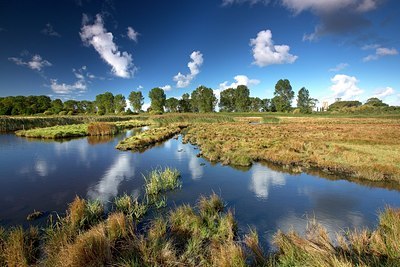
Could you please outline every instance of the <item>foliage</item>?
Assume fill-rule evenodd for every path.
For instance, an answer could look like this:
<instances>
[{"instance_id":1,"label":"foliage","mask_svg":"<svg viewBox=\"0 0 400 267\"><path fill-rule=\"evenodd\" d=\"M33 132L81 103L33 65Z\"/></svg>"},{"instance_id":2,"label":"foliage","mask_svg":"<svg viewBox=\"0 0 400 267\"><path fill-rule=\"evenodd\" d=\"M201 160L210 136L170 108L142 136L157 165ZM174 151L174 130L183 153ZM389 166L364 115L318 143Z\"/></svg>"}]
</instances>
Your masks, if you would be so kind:
<instances>
[{"instance_id":1,"label":"foliage","mask_svg":"<svg viewBox=\"0 0 400 267\"><path fill-rule=\"evenodd\" d=\"M220 97L219 106L221 112L231 112L235 111L235 97L234 99L235 93L235 89L231 88L229 88L224 90L220 93Z\"/></svg>"},{"instance_id":2,"label":"foliage","mask_svg":"<svg viewBox=\"0 0 400 267\"><path fill-rule=\"evenodd\" d=\"M212 89L204 86L200 86L192 92L191 97L192 111L195 112L207 113L208 112L213 112L216 104L217 104L217 99L214 94Z\"/></svg>"},{"instance_id":3,"label":"foliage","mask_svg":"<svg viewBox=\"0 0 400 267\"><path fill-rule=\"evenodd\" d=\"M376 107L387 107L388 105L389 104L383 103L383 101L375 97L371 97L373 98L369 98L364 105L366 105Z\"/></svg>"},{"instance_id":4,"label":"foliage","mask_svg":"<svg viewBox=\"0 0 400 267\"><path fill-rule=\"evenodd\" d=\"M240 112L245 112L249 111L250 103L251 105L250 98L250 90L244 85L239 85L234 91L234 95L235 111Z\"/></svg>"},{"instance_id":5,"label":"foliage","mask_svg":"<svg viewBox=\"0 0 400 267\"><path fill-rule=\"evenodd\" d=\"M179 108L179 100L173 97L166 99L165 104L166 111L171 112L178 112Z\"/></svg>"},{"instance_id":6,"label":"foliage","mask_svg":"<svg viewBox=\"0 0 400 267\"><path fill-rule=\"evenodd\" d=\"M114 96L111 92L105 92L105 93L97 95L96 98L95 102L97 109L97 111L98 113L107 114L115 113Z\"/></svg>"},{"instance_id":7,"label":"foliage","mask_svg":"<svg viewBox=\"0 0 400 267\"><path fill-rule=\"evenodd\" d=\"M121 94L117 94L119 95L115 95L114 100L115 111L116 113L120 113L124 112L124 111L126 107L126 102L125 97Z\"/></svg>"},{"instance_id":8,"label":"foliage","mask_svg":"<svg viewBox=\"0 0 400 267\"><path fill-rule=\"evenodd\" d=\"M257 97L250 97L250 111L253 112L258 112L263 111L264 104L262 99L261 99Z\"/></svg>"},{"instance_id":9,"label":"foliage","mask_svg":"<svg viewBox=\"0 0 400 267\"><path fill-rule=\"evenodd\" d=\"M129 95L128 99L133 109L136 113L139 113L142 107L144 98L141 91L132 91Z\"/></svg>"},{"instance_id":10,"label":"foliage","mask_svg":"<svg viewBox=\"0 0 400 267\"><path fill-rule=\"evenodd\" d=\"M274 105L277 111L281 112L286 111L290 111L291 106L291 102L294 96L294 93L290 84L290 81L286 79L282 80L282 79L276 83L275 88L273 102L274 100Z\"/></svg>"},{"instance_id":11,"label":"foliage","mask_svg":"<svg viewBox=\"0 0 400 267\"><path fill-rule=\"evenodd\" d=\"M40 96L16 96L0 97L0 115L30 115L39 113L43 113L51 107L51 99L47 96L42 95Z\"/></svg>"},{"instance_id":12,"label":"foliage","mask_svg":"<svg viewBox=\"0 0 400 267\"><path fill-rule=\"evenodd\" d=\"M297 108L299 108L301 113L311 113L313 109L318 101L317 99L314 99L310 97L309 92L305 87L303 87L299 90L297 100Z\"/></svg>"},{"instance_id":13,"label":"foliage","mask_svg":"<svg viewBox=\"0 0 400 267\"><path fill-rule=\"evenodd\" d=\"M163 89L159 88L152 88L149 93L149 97L151 101L151 110L157 112L163 112L164 110L165 103L166 99L166 96Z\"/></svg>"},{"instance_id":14,"label":"foliage","mask_svg":"<svg viewBox=\"0 0 400 267\"><path fill-rule=\"evenodd\" d=\"M358 107L362 105L362 103L358 101L336 101L336 102L330 105L328 109L330 111L339 111L344 108Z\"/></svg>"},{"instance_id":15,"label":"foliage","mask_svg":"<svg viewBox=\"0 0 400 267\"><path fill-rule=\"evenodd\" d=\"M191 112L191 104L190 95L188 93L184 93L179 101L179 111L182 112Z\"/></svg>"}]
</instances>

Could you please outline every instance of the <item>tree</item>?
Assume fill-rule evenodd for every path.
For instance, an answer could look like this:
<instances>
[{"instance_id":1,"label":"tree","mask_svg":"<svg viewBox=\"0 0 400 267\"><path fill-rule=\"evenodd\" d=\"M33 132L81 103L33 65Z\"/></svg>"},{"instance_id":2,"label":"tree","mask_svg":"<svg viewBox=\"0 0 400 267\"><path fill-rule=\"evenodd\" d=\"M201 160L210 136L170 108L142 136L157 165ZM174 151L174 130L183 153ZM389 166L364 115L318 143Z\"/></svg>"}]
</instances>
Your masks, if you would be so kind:
<instances>
[{"instance_id":1,"label":"tree","mask_svg":"<svg viewBox=\"0 0 400 267\"><path fill-rule=\"evenodd\" d=\"M190 112L191 110L191 102L190 95L188 93L184 93L179 101L179 111L182 112Z\"/></svg>"},{"instance_id":2,"label":"tree","mask_svg":"<svg viewBox=\"0 0 400 267\"><path fill-rule=\"evenodd\" d=\"M214 94L212 89L204 86L201 86L194 90L191 95L192 103L193 110L196 112L203 112L201 113L209 112L213 112L216 104L217 104L217 99Z\"/></svg>"},{"instance_id":3,"label":"tree","mask_svg":"<svg viewBox=\"0 0 400 267\"><path fill-rule=\"evenodd\" d=\"M276 110L280 112L285 112L290 111L291 107L291 102L294 97L294 93L290 84L290 80L284 79L285 80L280 79L276 84L275 87L274 98L274 102Z\"/></svg>"},{"instance_id":4,"label":"tree","mask_svg":"<svg viewBox=\"0 0 400 267\"><path fill-rule=\"evenodd\" d=\"M97 95L96 98L95 102L96 104L98 114L106 114L115 113L114 98L113 94L110 92L105 92L105 93Z\"/></svg>"},{"instance_id":5,"label":"tree","mask_svg":"<svg viewBox=\"0 0 400 267\"><path fill-rule=\"evenodd\" d=\"M115 112L117 113L121 113L125 111L126 106L126 102L125 97L121 94L117 94L119 95L115 95L114 100Z\"/></svg>"},{"instance_id":6,"label":"tree","mask_svg":"<svg viewBox=\"0 0 400 267\"><path fill-rule=\"evenodd\" d=\"M364 105L366 105L376 107L387 107L388 105L389 104L383 103L383 101L375 97L371 97L373 98L369 98Z\"/></svg>"},{"instance_id":7,"label":"tree","mask_svg":"<svg viewBox=\"0 0 400 267\"><path fill-rule=\"evenodd\" d=\"M250 92L246 85L238 85L234 92L235 112L245 112L249 111L250 103L250 96L249 98Z\"/></svg>"},{"instance_id":8,"label":"tree","mask_svg":"<svg viewBox=\"0 0 400 267\"><path fill-rule=\"evenodd\" d=\"M51 102L51 111L55 114L57 114L63 110L63 103L61 99L56 99L52 101Z\"/></svg>"},{"instance_id":9,"label":"tree","mask_svg":"<svg viewBox=\"0 0 400 267\"><path fill-rule=\"evenodd\" d=\"M265 98L267 99L263 99L262 102L262 110L263 112L267 112L271 111L271 99Z\"/></svg>"},{"instance_id":10,"label":"tree","mask_svg":"<svg viewBox=\"0 0 400 267\"><path fill-rule=\"evenodd\" d=\"M336 101L336 102L332 104L328 107L328 111L339 111L345 108L358 107L362 105L363 104L359 101Z\"/></svg>"},{"instance_id":11,"label":"tree","mask_svg":"<svg viewBox=\"0 0 400 267\"><path fill-rule=\"evenodd\" d=\"M220 98L219 107L221 112L231 112L235 111L235 91L233 88L229 88L225 90L223 90L220 94Z\"/></svg>"},{"instance_id":12,"label":"tree","mask_svg":"<svg viewBox=\"0 0 400 267\"><path fill-rule=\"evenodd\" d=\"M164 110L165 103L166 99L166 96L163 89L159 88L152 88L149 93L149 97L151 101L151 110L154 112L163 112Z\"/></svg>"},{"instance_id":13,"label":"tree","mask_svg":"<svg viewBox=\"0 0 400 267\"><path fill-rule=\"evenodd\" d=\"M309 95L309 91L304 87L303 87L299 90L297 98L297 108L299 108L301 113L311 113L313 108L314 108L318 100L316 99L311 98Z\"/></svg>"},{"instance_id":14,"label":"tree","mask_svg":"<svg viewBox=\"0 0 400 267\"><path fill-rule=\"evenodd\" d=\"M254 112L258 112L262 111L263 107L263 100L262 100L258 97L250 97L250 111Z\"/></svg>"},{"instance_id":15,"label":"tree","mask_svg":"<svg viewBox=\"0 0 400 267\"><path fill-rule=\"evenodd\" d=\"M179 100L173 97L166 99L165 104L165 106L168 112L178 112L179 102Z\"/></svg>"},{"instance_id":16,"label":"tree","mask_svg":"<svg viewBox=\"0 0 400 267\"><path fill-rule=\"evenodd\" d=\"M135 112L139 113L142 107L144 98L141 91L132 91L129 95L128 99L132 107Z\"/></svg>"},{"instance_id":17,"label":"tree","mask_svg":"<svg viewBox=\"0 0 400 267\"><path fill-rule=\"evenodd\" d=\"M68 100L64 102L64 108L62 108L68 112L77 113L78 108L78 104L76 103L79 103L75 100Z\"/></svg>"}]
</instances>

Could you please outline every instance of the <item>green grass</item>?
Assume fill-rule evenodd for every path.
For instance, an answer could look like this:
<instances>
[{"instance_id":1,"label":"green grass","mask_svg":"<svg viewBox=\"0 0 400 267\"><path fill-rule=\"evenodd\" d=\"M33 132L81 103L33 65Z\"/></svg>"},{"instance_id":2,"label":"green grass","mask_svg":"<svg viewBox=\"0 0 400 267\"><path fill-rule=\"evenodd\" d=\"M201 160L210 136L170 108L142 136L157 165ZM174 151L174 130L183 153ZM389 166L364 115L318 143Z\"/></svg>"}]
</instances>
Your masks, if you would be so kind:
<instances>
[{"instance_id":1,"label":"green grass","mask_svg":"<svg viewBox=\"0 0 400 267\"><path fill-rule=\"evenodd\" d=\"M183 124L175 125L177 124L172 124L168 126L151 129L137 134L133 136L120 141L116 148L120 150L128 150L141 151L157 143L164 141L181 132L181 130L187 126Z\"/></svg>"},{"instance_id":2,"label":"green grass","mask_svg":"<svg viewBox=\"0 0 400 267\"><path fill-rule=\"evenodd\" d=\"M144 177L145 179L145 191L148 196L156 196L163 192L175 189L181 187L180 174L178 170L167 167L165 169L161 169L152 170L148 175Z\"/></svg>"}]
</instances>

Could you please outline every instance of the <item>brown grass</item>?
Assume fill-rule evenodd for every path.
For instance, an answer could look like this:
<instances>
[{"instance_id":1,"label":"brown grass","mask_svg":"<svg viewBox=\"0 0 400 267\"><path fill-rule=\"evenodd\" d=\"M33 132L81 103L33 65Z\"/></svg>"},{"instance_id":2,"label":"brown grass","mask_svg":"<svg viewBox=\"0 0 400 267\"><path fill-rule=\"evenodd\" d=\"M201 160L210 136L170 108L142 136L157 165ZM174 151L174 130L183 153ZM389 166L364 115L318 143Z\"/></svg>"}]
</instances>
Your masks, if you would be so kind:
<instances>
[{"instance_id":1,"label":"brown grass","mask_svg":"<svg viewBox=\"0 0 400 267\"><path fill-rule=\"evenodd\" d=\"M116 125L112 123L100 122L95 122L89 124L87 129L88 135L93 136L98 136L113 135L117 133L118 133L118 129Z\"/></svg>"},{"instance_id":2,"label":"brown grass","mask_svg":"<svg viewBox=\"0 0 400 267\"><path fill-rule=\"evenodd\" d=\"M379 181L386 181L391 180L400 182L400 121L389 119L349 118L334 119L330 118L286 118L280 118L280 124L264 124L252 125L241 123L203 124L195 124L190 126L184 140L200 146L202 156L212 161L219 161L225 164L248 166L254 161L265 161L300 168L299 170L310 168L316 168L332 173L342 173L355 177Z\"/></svg>"}]
</instances>

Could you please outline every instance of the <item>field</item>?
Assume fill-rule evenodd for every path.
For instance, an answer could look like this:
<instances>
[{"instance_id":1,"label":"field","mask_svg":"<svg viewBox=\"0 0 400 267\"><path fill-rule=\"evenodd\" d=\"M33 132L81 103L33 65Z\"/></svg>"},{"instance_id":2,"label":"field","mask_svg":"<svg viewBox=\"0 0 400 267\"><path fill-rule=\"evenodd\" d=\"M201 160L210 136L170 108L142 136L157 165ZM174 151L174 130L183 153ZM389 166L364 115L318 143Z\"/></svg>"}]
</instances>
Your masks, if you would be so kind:
<instances>
[{"instance_id":1,"label":"field","mask_svg":"<svg viewBox=\"0 0 400 267\"><path fill-rule=\"evenodd\" d=\"M265 123L255 124L243 122L212 124L195 124L190 127L185 135L184 140L198 145L201 150L201 155L209 160L241 166L249 166L254 161L265 161L280 164L299 172L306 169L315 168L331 173L337 173L359 178L377 181L395 181L400 183L400 121L396 119L366 118L350 118L280 117L274 119L266 118L260 119Z\"/></svg>"}]
</instances>

